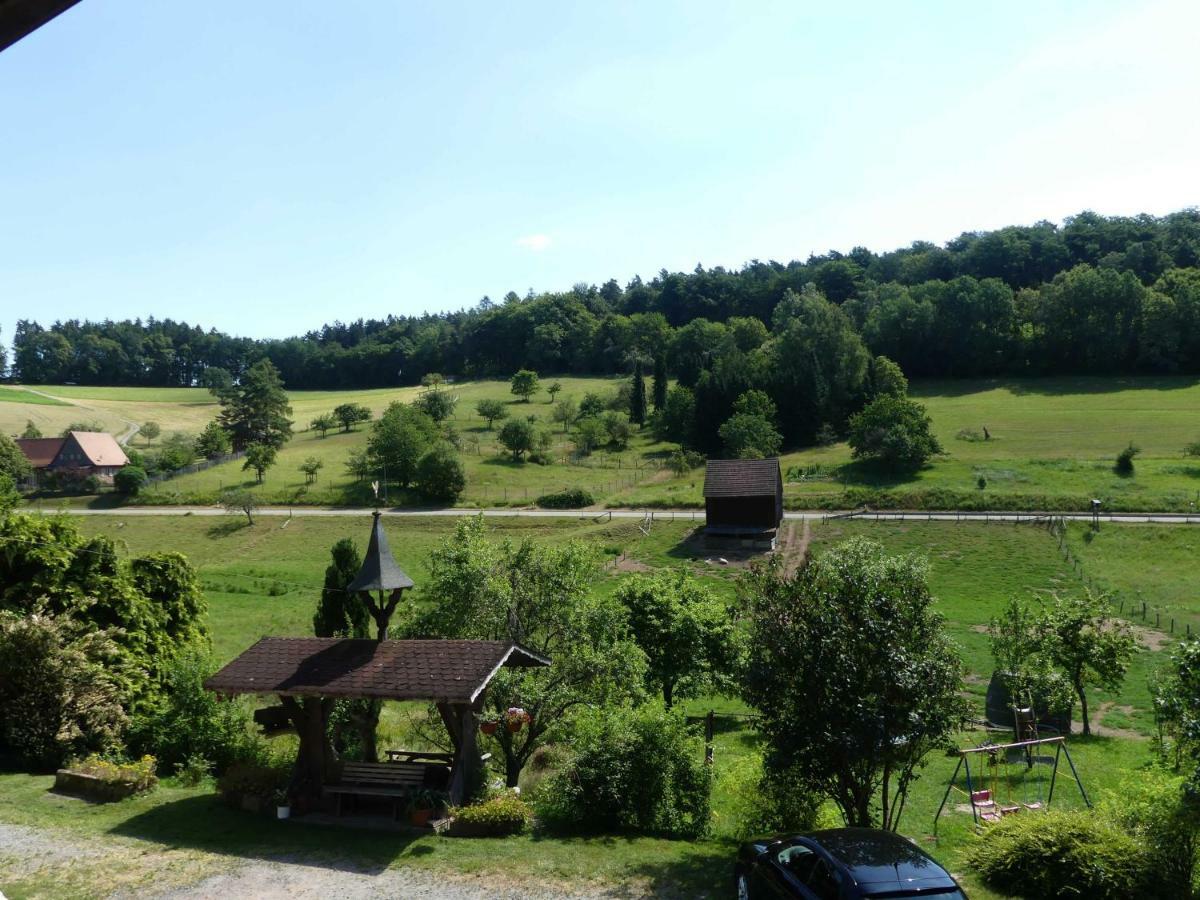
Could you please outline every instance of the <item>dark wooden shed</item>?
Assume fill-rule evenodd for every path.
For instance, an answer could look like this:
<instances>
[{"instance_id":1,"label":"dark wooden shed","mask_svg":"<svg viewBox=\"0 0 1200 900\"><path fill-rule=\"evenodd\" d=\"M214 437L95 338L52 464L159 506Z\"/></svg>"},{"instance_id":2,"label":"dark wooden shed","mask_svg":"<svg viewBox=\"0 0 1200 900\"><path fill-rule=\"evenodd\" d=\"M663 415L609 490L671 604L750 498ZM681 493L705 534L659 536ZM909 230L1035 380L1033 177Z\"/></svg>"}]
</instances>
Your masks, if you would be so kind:
<instances>
[{"instance_id":1,"label":"dark wooden shed","mask_svg":"<svg viewBox=\"0 0 1200 900\"><path fill-rule=\"evenodd\" d=\"M707 464L704 489L706 509L706 533L710 535L738 537L752 537L776 531L783 516L783 485L778 458L751 460L709 460Z\"/></svg>"}]
</instances>

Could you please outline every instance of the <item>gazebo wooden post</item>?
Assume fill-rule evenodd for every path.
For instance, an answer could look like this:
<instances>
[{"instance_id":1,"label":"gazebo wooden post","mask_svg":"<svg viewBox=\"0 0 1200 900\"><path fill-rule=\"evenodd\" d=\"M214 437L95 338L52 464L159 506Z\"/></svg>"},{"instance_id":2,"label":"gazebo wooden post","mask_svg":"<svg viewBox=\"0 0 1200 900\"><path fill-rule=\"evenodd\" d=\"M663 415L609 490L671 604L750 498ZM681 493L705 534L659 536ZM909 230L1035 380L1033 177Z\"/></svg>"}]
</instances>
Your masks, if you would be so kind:
<instances>
[{"instance_id":1,"label":"gazebo wooden post","mask_svg":"<svg viewBox=\"0 0 1200 900\"><path fill-rule=\"evenodd\" d=\"M290 718L299 738L298 753L289 788L289 793L319 802L322 795L322 788L330 774L334 758L334 753L329 741L326 725L334 703L333 699L315 697L297 698L289 696L280 696L280 701Z\"/></svg>"},{"instance_id":2,"label":"gazebo wooden post","mask_svg":"<svg viewBox=\"0 0 1200 900\"><path fill-rule=\"evenodd\" d=\"M482 761L477 742L478 723L477 708L480 704L437 704L455 744L455 753L449 794L451 805L462 805L469 797L472 790L476 787L482 771ZM456 729L450 729L450 721L456 722Z\"/></svg>"}]
</instances>

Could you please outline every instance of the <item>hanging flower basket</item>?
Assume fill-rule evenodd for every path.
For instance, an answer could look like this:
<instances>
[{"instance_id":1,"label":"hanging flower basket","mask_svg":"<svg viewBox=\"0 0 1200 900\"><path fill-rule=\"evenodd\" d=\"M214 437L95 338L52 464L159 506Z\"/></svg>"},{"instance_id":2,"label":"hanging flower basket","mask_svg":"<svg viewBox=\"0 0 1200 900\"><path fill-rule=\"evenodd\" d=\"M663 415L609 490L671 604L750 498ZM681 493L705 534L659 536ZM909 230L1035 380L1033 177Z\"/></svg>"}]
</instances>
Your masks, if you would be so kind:
<instances>
[{"instance_id":1,"label":"hanging flower basket","mask_svg":"<svg viewBox=\"0 0 1200 900\"><path fill-rule=\"evenodd\" d=\"M510 733L515 733L520 731L525 724L531 722L532 718L524 709L517 707L511 707L506 711L504 719L507 729Z\"/></svg>"},{"instance_id":2,"label":"hanging flower basket","mask_svg":"<svg viewBox=\"0 0 1200 900\"><path fill-rule=\"evenodd\" d=\"M498 729L499 721L492 720L490 721L485 721L481 722L480 727L481 732L486 735L494 735Z\"/></svg>"}]
</instances>

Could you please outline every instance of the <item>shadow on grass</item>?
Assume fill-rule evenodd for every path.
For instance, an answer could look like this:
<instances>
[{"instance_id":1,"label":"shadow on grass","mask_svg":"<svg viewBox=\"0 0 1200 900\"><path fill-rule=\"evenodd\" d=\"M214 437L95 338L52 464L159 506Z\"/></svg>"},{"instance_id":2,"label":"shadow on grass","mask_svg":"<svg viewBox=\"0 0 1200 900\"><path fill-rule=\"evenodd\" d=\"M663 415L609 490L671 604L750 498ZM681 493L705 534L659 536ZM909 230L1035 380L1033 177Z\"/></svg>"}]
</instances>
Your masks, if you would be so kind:
<instances>
[{"instance_id":1,"label":"shadow on grass","mask_svg":"<svg viewBox=\"0 0 1200 900\"><path fill-rule=\"evenodd\" d=\"M959 380L916 380L909 391L915 400L933 397L959 397L991 390L1005 389L1017 396L1063 396L1081 394L1102 394L1130 390L1164 391L1185 390L1194 387L1200 382L1194 376L1096 376L1054 376L1022 378L971 378Z\"/></svg>"},{"instance_id":2,"label":"shadow on grass","mask_svg":"<svg viewBox=\"0 0 1200 900\"><path fill-rule=\"evenodd\" d=\"M244 516L240 516L235 520L223 521L206 529L206 536L210 538L222 538L231 536L251 526L249 522Z\"/></svg>"},{"instance_id":3,"label":"shadow on grass","mask_svg":"<svg viewBox=\"0 0 1200 900\"><path fill-rule=\"evenodd\" d=\"M624 884L606 886L606 896L617 898L643 898L648 896L662 900L683 900L687 898L722 898L730 895L736 846L733 842L712 840L692 842L663 838L670 846L669 858L633 863L623 873ZM636 851L635 842L645 842L646 836L606 835L553 836L534 832L531 842L535 848L543 840L568 848L577 847L580 855L596 849L616 855L629 855Z\"/></svg>"},{"instance_id":4,"label":"shadow on grass","mask_svg":"<svg viewBox=\"0 0 1200 900\"><path fill-rule=\"evenodd\" d=\"M408 848L423 835L414 833L368 830L337 826L306 823L303 818L281 822L227 807L216 795L202 795L162 804L123 821L109 830L110 834L249 860L285 860L289 863L361 874L379 875L408 850L411 855L432 852L427 848Z\"/></svg>"}]
</instances>

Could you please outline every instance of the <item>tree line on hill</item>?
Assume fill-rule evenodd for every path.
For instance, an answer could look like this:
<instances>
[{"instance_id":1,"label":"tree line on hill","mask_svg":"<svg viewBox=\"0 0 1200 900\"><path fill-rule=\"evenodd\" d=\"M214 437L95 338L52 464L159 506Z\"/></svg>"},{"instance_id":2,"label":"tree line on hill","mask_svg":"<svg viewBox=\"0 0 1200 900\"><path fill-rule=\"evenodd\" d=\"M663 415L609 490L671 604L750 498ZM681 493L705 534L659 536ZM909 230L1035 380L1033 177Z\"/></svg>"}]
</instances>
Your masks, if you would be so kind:
<instances>
[{"instance_id":1,"label":"tree line on hill","mask_svg":"<svg viewBox=\"0 0 1200 900\"><path fill-rule=\"evenodd\" d=\"M498 304L485 297L475 308L446 313L331 324L298 337L254 341L167 319L57 322L47 328L31 320L19 320L13 342L11 376L24 382L164 386L200 385L206 369L221 368L237 376L263 357L271 360L291 389L379 387L415 383L429 371L462 377L504 376L524 368L542 372L628 373L635 359L664 358L672 373L691 384L729 339L745 347L775 327L788 294L818 293L839 309L870 351L896 360L910 377L953 377L1016 374L1095 374L1200 371L1200 210L1190 209L1163 216L1105 217L1086 211L1060 225L1047 222L963 234L941 247L925 241L882 254L861 247L785 263L753 261L735 271L719 267L631 280L623 289L616 281L521 297L511 292Z\"/></svg>"}]
</instances>

